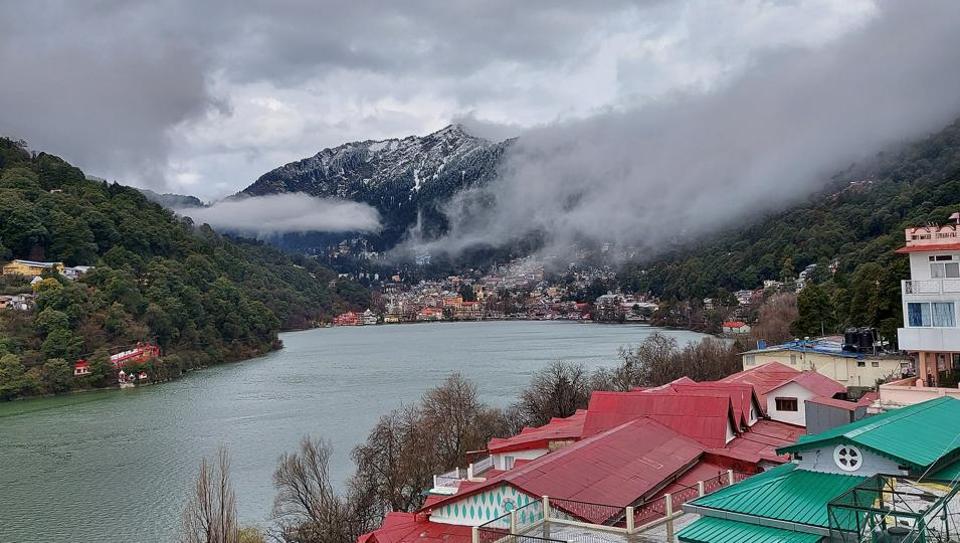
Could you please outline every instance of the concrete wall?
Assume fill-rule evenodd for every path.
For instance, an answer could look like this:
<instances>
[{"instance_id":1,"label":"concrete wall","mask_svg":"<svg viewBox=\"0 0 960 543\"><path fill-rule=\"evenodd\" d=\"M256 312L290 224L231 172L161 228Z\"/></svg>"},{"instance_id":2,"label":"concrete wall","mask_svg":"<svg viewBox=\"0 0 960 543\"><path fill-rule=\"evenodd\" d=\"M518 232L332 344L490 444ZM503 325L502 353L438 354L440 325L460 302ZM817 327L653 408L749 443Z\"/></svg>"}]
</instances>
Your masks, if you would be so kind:
<instances>
[{"instance_id":1,"label":"concrete wall","mask_svg":"<svg viewBox=\"0 0 960 543\"><path fill-rule=\"evenodd\" d=\"M907 471L899 469L897 462L875 454L858 446L862 459L862 464L858 470L851 472L842 470L834 460L834 451L837 445L829 445L800 452L801 459L794 458L794 462L799 468L811 471L861 476L871 476L879 473L888 474L908 474Z\"/></svg>"},{"instance_id":2,"label":"concrete wall","mask_svg":"<svg viewBox=\"0 0 960 543\"><path fill-rule=\"evenodd\" d=\"M800 426L806 426L805 412L806 406L805 407L806 400L810 399L815 396L812 392L801 386L795 383L789 383L779 388L771 391L766 394L767 407L767 414L773 420L779 421ZM776 398L797 398L797 403L798 411L793 412L789 411L778 411L776 408Z\"/></svg>"},{"instance_id":3,"label":"concrete wall","mask_svg":"<svg viewBox=\"0 0 960 543\"><path fill-rule=\"evenodd\" d=\"M814 370L847 386L874 386L878 380L900 375L901 364L908 362L909 358L869 358L859 359L809 351L803 352L783 350L743 355L743 368L747 370L767 363L776 361L799 370Z\"/></svg>"},{"instance_id":4,"label":"concrete wall","mask_svg":"<svg viewBox=\"0 0 960 543\"><path fill-rule=\"evenodd\" d=\"M449 524L472 526L478 526L509 512L524 507L519 514L525 518L518 518L519 524L523 525L543 518L543 512L541 499L522 492L511 486L504 484L495 488L469 496L434 509L430 517L431 521ZM528 507L524 506L533 502L538 502Z\"/></svg>"},{"instance_id":5,"label":"concrete wall","mask_svg":"<svg viewBox=\"0 0 960 543\"><path fill-rule=\"evenodd\" d=\"M551 450L544 448L539 449L535 449L493 454L494 468L501 470L511 469L513 467L510 458L514 460L521 459L531 460L547 454Z\"/></svg>"},{"instance_id":6,"label":"concrete wall","mask_svg":"<svg viewBox=\"0 0 960 543\"><path fill-rule=\"evenodd\" d=\"M895 408L910 405L945 396L949 396L960 399L960 388L930 387L922 387L914 386L917 378L910 378L879 386L880 405L885 408Z\"/></svg>"}]
</instances>

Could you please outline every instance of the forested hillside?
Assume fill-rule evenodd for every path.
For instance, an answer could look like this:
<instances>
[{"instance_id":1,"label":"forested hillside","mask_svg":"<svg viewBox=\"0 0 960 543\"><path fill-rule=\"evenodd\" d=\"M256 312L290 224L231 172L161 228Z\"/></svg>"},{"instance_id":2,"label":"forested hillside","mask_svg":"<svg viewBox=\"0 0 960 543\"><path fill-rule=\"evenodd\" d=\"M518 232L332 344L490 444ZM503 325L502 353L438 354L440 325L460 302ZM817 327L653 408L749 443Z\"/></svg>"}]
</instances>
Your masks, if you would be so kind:
<instances>
[{"instance_id":1,"label":"forested hillside","mask_svg":"<svg viewBox=\"0 0 960 543\"><path fill-rule=\"evenodd\" d=\"M652 262L632 266L621 274L621 283L632 290L649 291L661 297L684 300L719 295L742 288L756 288L765 279L791 279L809 264L819 264L814 278L818 285L799 300L819 306L816 333L822 321L827 333L852 325L878 326L891 339L901 319L900 281L909 277L908 259L893 252L904 243L904 227L946 222L950 214L960 210L960 120L940 132L895 153L881 153L868 165L856 166L834 177L827 189L782 212L769 214L756 219L747 218L737 227L726 229L707 241L662 255ZM831 273L828 265L837 260L838 273Z\"/></svg>"},{"instance_id":2,"label":"forested hillside","mask_svg":"<svg viewBox=\"0 0 960 543\"><path fill-rule=\"evenodd\" d=\"M197 226L150 201L136 189L86 179L82 171L47 153L31 154L22 142L0 138L0 262L17 258L96 266L75 282L54 274L32 286L19 276L0 277L0 294L35 293L35 310L0 310L0 398L26 394L59 392L78 387L109 384L114 378L105 361L112 350L140 341L157 341L166 356L149 370L152 377L162 379L190 368L259 354L276 346L278 330L304 327L337 311L367 306L369 294L357 284L338 280L334 273L307 259L290 257L262 243L225 238L205 226ZM90 359L94 374L75 380L71 364L80 356Z\"/></svg>"}]
</instances>

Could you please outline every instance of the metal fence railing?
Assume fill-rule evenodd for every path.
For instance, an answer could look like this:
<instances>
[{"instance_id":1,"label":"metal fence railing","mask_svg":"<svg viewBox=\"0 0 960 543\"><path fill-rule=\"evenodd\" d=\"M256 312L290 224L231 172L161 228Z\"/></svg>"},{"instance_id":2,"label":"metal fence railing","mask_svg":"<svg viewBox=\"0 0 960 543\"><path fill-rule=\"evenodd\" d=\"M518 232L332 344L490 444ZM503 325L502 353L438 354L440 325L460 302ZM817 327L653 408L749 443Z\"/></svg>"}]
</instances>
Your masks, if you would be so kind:
<instances>
[{"instance_id":1,"label":"metal fence railing","mask_svg":"<svg viewBox=\"0 0 960 543\"><path fill-rule=\"evenodd\" d=\"M494 467L494 461L492 456L488 456L472 464L473 468L473 475L477 476L481 474Z\"/></svg>"},{"instance_id":2,"label":"metal fence railing","mask_svg":"<svg viewBox=\"0 0 960 543\"><path fill-rule=\"evenodd\" d=\"M612 525L623 520L626 513L625 507L556 498L550 498L551 517L563 518L563 515L572 516L568 520L572 520L601 525Z\"/></svg>"}]
</instances>

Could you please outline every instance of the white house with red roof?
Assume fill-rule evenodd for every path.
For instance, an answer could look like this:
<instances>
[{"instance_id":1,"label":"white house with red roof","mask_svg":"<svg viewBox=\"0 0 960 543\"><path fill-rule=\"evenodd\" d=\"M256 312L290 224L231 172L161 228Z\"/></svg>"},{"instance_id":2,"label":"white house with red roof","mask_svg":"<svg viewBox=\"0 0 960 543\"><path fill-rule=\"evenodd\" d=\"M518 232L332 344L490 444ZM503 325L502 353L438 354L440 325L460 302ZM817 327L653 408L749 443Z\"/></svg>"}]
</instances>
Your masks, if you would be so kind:
<instances>
[{"instance_id":1,"label":"white house with red roof","mask_svg":"<svg viewBox=\"0 0 960 543\"><path fill-rule=\"evenodd\" d=\"M789 461L775 449L794 442L804 428L764 419L764 407L753 385L739 382L698 383L688 379L681 379L660 387L622 392L595 392L587 408L565 418L556 418L540 428L527 428L511 438L494 438L488 445L494 467L465 479L428 497L422 509L413 513L390 513L381 528L361 537L359 543L399 543L435 539L450 543L467 543L474 528L515 510L520 522L533 522L544 515L543 496L549 496L553 515L560 514L579 522L611 525L626 522L622 516L629 506L643 510L648 504L663 503L664 494L696 488L699 480L724 481L735 471L748 474ZM655 515L663 516L662 506L646 508Z\"/></svg>"},{"instance_id":2,"label":"white house with red roof","mask_svg":"<svg viewBox=\"0 0 960 543\"><path fill-rule=\"evenodd\" d=\"M846 394L846 387L813 370L800 371L778 362L771 362L726 377L720 382L752 385L765 405L766 414L771 420L806 427L805 402L818 397L835 398Z\"/></svg>"}]
</instances>

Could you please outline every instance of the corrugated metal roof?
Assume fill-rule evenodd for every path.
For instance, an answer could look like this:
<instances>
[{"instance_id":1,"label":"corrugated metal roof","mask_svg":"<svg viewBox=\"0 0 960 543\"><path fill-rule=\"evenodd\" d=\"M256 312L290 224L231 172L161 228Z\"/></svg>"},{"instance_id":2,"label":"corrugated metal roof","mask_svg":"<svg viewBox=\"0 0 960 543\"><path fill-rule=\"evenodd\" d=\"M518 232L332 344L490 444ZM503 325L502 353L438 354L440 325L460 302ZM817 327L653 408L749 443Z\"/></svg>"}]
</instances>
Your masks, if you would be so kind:
<instances>
[{"instance_id":1,"label":"corrugated metal roof","mask_svg":"<svg viewBox=\"0 0 960 543\"><path fill-rule=\"evenodd\" d=\"M727 440L727 431L730 426L737 427L730 397L683 395L647 390L626 392L596 392L592 394L583 431L583 436L591 436L640 417L649 417L665 425L675 432L696 440L708 447L723 447Z\"/></svg>"},{"instance_id":2,"label":"corrugated metal roof","mask_svg":"<svg viewBox=\"0 0 960 543\"><path fill-rule=\"evenodd\" d=\"M441 504L458 500L487 488L506 483L534 496L546 496L624 507L654 492L665 482L689 469L703 453L703 447L697 442L678 434L660 423L646 417L636 419L612 429L536 459L524 465L516 467L458 494L432 504L433 509ZM607 519L587 519L597 522Z\"/></svg>"},{"instance_id":3,"label":"corrugated metal roof","mask_svg":"<svg viewBox=\"0 0 960 543\"><path fill-rule=\"evenodd\" d=\"M719 382L748 384L754 387L762 405L765 405L765 392L777 387L799 375L800 371L778 362L770 362L757 367L742 371L723 378Z\"/></svg>"},{"instance_id":4,"label":"corrugated metal roof","mask_svg":"<svg viewBox=\"0 0 960 543\"><path fill-rule=\"evenodd\" d=\"M945 466L932 474L927 476L927 479L941 481L955 482L960 480L960 459Z\"/></svg>"},{"instance_id":5,"label":"corrugated metal roof","mask_svg":"<svg viewBox=\"0 0 960 543\"><path fill-rule=\"evenodd\" d=\"M813 435L800 437L796 444L778 449L778 453L791 453L806 450L812 447L837 442L847 442L862 446L920 469L926 468L944 456L960 449L960 401L950 397L942 397L869 417Z\"/></svg>"},{"instance_id":6,"label":"corrugated metal roof","mask_svg":"<svg viewBox=\"0 0 960 543\"><path fill-rule=\"evenodd\" d=\"M799 470L794 464L784 464L761 474L749 478L738 484L718 490L712 494L695 500L691 505L715 510L740 513L753 516L823 527L829 527L827 505L830 500L846 492L863 481L865 477Z\"/></svg>"},{"instance_id":7,"label":"corrugated metal roof","mask_svg":"<svg viewBox=\"0 0 960 543\"><path fill-rule=\"evenodd\" d=\"M550 441L558 440L577 439L581 437L587 412L582 409L576 411L574 415L564 418L553 418L548 424L538 427L524 427L519 434L508 438L492 438L488 444L488 450L492 453L499 453L520 450L525 450L548 447Z\"/></svg>"},{"instance_id":8,"label":"corrugated metal roof","mask_svg":"<svg viewBox=\"0 0 960 543\"><path fill-rule=\"evenodd\" d=\"M816 371L810 370L802 372L784 384L791 383L796 383L820 396L828 397L832 397L837 394L841 394L846 392L846 388L838 382L823 375ZM776 387L765 392L769 392L781 387Z\"/></svg>"},{"instance_id":9,"label":"corrugated metal roof","mask_svg":"<svg viewBox=\"0 0 960 543\"><path fill-rule=\"evenodd\" d=\"M414 513L396 512L388 512L379 529L360 536L356 542L361 543L395 543L414 541L422 543L451 543L457 541L465 543L471 541L472 528L468 526L431 522L423 515Z\"/></svg>"},{"instance_id":10,"label":"corrugated metal roof","mask_svg":"<svg viewBox=\"0 0 960 543\"><path fill-rule=\"evenodd\" d=\"M813 534L778 529L770 527L743 523L719 518L704 517L687 526L677 533L679 541L687 543L816 543L822 540L822 536Z\"/></svg>"},{"instance_id":11,"label":"corrugated metal roof","mask_svg":"<svg viewBox=\"0 0 960 543\"><path fill-rule=\"evenodd\" d=\"M698 383L689 379L685 381L676 381L668 385L669 388L681 394L715 396L725 395L729 397L735 412L739 418L738 422L741 428L749 425L751 405L757 409L755 414L758 419L764 410L762 405L752 386L745 383L705 382Z\"/></svg>"}]
</instances>

